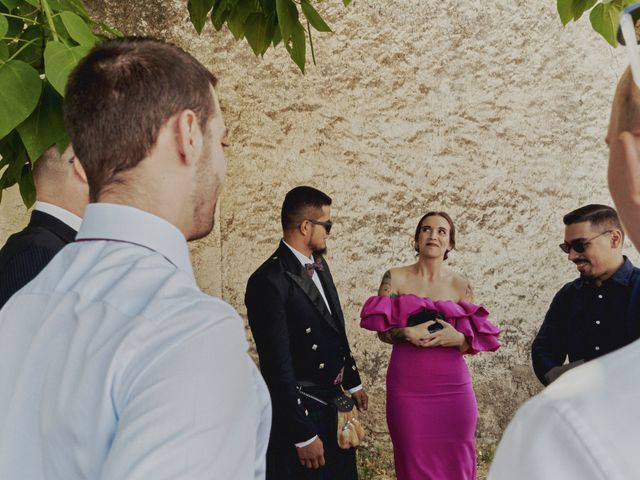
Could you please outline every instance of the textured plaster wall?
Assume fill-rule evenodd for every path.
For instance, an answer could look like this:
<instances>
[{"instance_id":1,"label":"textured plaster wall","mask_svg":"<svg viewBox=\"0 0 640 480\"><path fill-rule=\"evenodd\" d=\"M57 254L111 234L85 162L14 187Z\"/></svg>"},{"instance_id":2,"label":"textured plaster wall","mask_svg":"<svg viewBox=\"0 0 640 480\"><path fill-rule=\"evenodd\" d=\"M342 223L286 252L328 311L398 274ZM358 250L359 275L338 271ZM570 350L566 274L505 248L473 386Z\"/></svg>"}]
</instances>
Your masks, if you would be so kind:
<instances>
[{"instance_id":1,"label":"textured plaster wall","mask_svg":"<svg viewBox=\"0 0 640 480\"><path fill-rule=\"evenodd\" d=\"M219 92L233 144L227 151L230 173L220 202L216 232L191 247L197 276L203 290L222 297L244 314L243 295L247 276L274 250L280 237L278 214L284 194L298 184L313 184L334 198L333 216L336 223L328 256L343 303L349 336L371 397L371 412L364 417L378 442L388 442L384 412L384 380L390 348L358 327L359 309L366 297L375 293L384 270L414 261L410 238L416 222L425 210L444 209L452 215L458 227L458 249L449 260L450 267L468 275L474 284L477 299L493 313L493 319L503 330L503 348L496 353L468 358L479 403L479 441L496 442L518 405L540 389L530 367L529 345L554 293L563 283L575 277L575 271L556 246L563 240L562 214L587 202L611 203L606 187L605 169L607 154L604 139L613 89L625 64L623 52L612 50L583 23L562 29L552 1L499 0L495 2L412 0L357 0L347 9L337 0L319 6L336 33L314 36L319 66L309 65L305 76L299 74L282 47L257 60L244 42L238 45L227 31L216 33L209 25L201 37L196 36L186 14L186 1L140 2L88 1L94 13L129 34L153 35L173 41L193 53L220 78ZM28 217L15 191L6 194L0 207L0 241L25 224Z\"/></svg>"}]
</instances>

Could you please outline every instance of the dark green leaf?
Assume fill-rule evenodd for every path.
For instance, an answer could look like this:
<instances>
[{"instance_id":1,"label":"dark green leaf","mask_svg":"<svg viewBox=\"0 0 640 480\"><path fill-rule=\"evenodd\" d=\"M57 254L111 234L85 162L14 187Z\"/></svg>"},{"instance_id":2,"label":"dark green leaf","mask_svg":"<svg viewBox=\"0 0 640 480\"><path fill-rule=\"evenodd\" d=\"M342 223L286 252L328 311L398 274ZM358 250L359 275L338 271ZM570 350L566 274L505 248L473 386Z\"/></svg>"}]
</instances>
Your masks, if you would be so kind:
<instances>
[{"instance_id":1,"label":"dark green leaf","mask_svg":"<svg viewBox=\"0 0 640 480\"><path fill-rule=\"evenodd\" d=\"M60 17L70 37L79 44L89 47L93 47L98 41L97 37L93 33L90 28L80 16L70 11L65 11L60 13Z\"/></svg>"},{"instance_id":2,"label":"dark green leaf","mask_svg":"<svg viewBox=\"0 0 640 480\"><path fill-rule=\"evenodd\" d=\"M64 96L64 91L69 74L79 61L89 52L90 48L81 45L73 47L69 47L61 42L53 41L49 41L46 46L44 54L45 64L45 74L48 80L59 93Z\"/></svg>"},{"instance_id":3,"label":"dark green leaf","mask_svg":"<svg viewBox=\"0 0 640 480\"><path fill-rule=\"evenodd\" d=\"M616 47L617 43L616 35L618 24L618 20L621 8L612 3L605 4L598 4L591 10L590 19L593 29L604 37L611 46Z\"/></svg>"},{"instance_id":4,"label":"dark green leaf","mask_svg":"<svg viewBox=\"0 0 640 480\"><path fill-rule=\"evenodd\" d=\"M9 56L9 50L8 45L4 42L0 42L0 60L4 61L8 60Z\"/></svg>"},{"instance_id":5,"label":"dark green leaf","mask_svg":"<svg viewBox=\"0 0 640 480\"><path fill-rule=\"evenodd\" d=\"M188 9L191 21L195 28L199 35L201 33L209 13L213 6L213 0L188 0Z\"/></svg>"},{"instance_id":6,"label":"dark green leaf","mask_svg":"<svg viewBox=\"0 0 640 480\"><path fill-rule=\"evenodd\" d=\"M44 32L41 26L37 25L29 27L23 31L19 38L27 42L32 42L27 46L23 41L15 44L14 51L21 48L20 52L14 57L27 63L28 63L39 71L42 71L42 48Z\"/></svg>"},{"instance_id":7,"label":"dark green leaf","mask_svg":"<svg viewBox=\"0 0 640 480\"><path fill-rule=\"evenodd\" d=\"M12 60L0 66L0 113L0 138L2 138L29 116L37 106L41 91L42 83L38 73L34 68L19 60Z\"/></svg>"},{"instance_id":8,"label":"dark green leaf","mask_svg":"<svg viewBox=\"0 0 640 480\"><path fill-rule=\"evenodd\" d=\"M19 181L19 188L23 202L28 209L35 203L36 199L36 190L31 168L29 164L25 164L23 168L21 177Z\"/></svg>"},{"instance_id":9,"label":"dark green leaf","mask_svg":"<svg viewBox=\"0 0 640 480\"><path fill-rule=\"evenodd\" d=\"M262 9L262 11L265 15L269 15L274 12L275 12L276 6L275 0L260 0L260 4Z\"/></svg>"},{"instance_id":10,"label":"dark green leaf","mask_svg":"<svg viewBox=\"0 0 640 480\"><path fill-rule=\"evenodd\" d=\"M306 39L304 29L299 21L294 25L292 34L289 42L284 42L290 56L300 69L303 74L304 72L306 57Z\"/></svg>"},{"instance_id":11,"label":"dark green leaf","mask_svg":"<svg viewBox=\"0 0 640 480\"><path fill-rule=\"evenodd\" d=\"M19 133L22 141L32 162L36 161L48 147L56 143L62 138L66 136L63 123L63 99L48 82L45 84L39 105L29 117L17 127Z\"/></svg>"},{"instance_id":12,"label":"dark green leaf","mask_svg":"<svg viewBox=\"0 0 640 480\"><path fill-rule=\"evenodd\" d=\"M559 14L563 26L566 26L569 22L569 21L573 20L574 15L574 11L573 6L574 0L557 0L557 10Z\"/></svg>"},{"instance_id":13,"label":"dark green leaf","mask_svg":"<svg viewBox=\"0 0 640 480\"><path fill-rule=\"evenodd\" d=\"M282 40L280 29L278 27L277 23L274 23L274 27L275 27L272 41L274 49Z\"/></svg>"},{"instance_id":14,"label":"dark green leaf","mask_svg":"<svg viewBox=\"0 0 640 480\"><path fill-rule=\"evenodd\" d=\"M229 15L230 11L227 0L216 0L211 15L212 24L217 31L221 29L224 23L227 19Z\"/></svg>"},{"instance_id":15,"label":"dark green leaf","mask_svg":"<svg viewBox=\"0 0 640 480\"><path fill-rule=\"evenodd\" d=\"M252 13L247 18L244 25L244 30L245 36L256 56L264 54L269 46L273 37L274 27L273 21L261 13Z\"/></svg>"},{"instance_id":16,"label":"dark green leaf","mask_svg":"<svg viewBox=\"0 0 640 480\"><path fill-rule=\"evenodd\" d=\"M298 17L299 16L297 8L295 4L292 0L276 0L276 8L279 27L282 39L287 44L297 26L299 24Z\"/></svg>"},{"instance_id":17,"label":"dark green leaf","mask_svg":"<svg viewBox=\"0 0 640 480\"><path fill-rule=\"evenodd\" d=\"M304 15L312 26L318 31L323 32L331 32L330 28L325 22L319 14L309 2L308 0L302 0L301 5L302 11Z\"/></svg>"},{"instance_id":18,"label":"dark green leaf","mask_svg":"<svg viewBox=\"0 0 640 480\"><path fill-rule=\"evenodd\" d=\"M7 19L4 15L0 14L0 37L4 37L6 34L9 28L9 24Z\"/></svg>"},{"instance_id":19,"label":"dark green leaf","mask_svg":"<svg viewBox=\"0 0 640 480\"><path fill-rule=\"evenodd\" d=\"M8 18L9 27L7 32L5 36L14 38L20 35L24 28L24 23L22 20L14 18Z\"/></svg>"},{"instance_id":20,"label":"dark green leaf","mask_svg":"<svg viewBox=\"0 0 640 480\"><path fill-rule=\"evenodd\" d=\"M40 0L22 0L25 2L37 8L41 8L41 4ZM23 2L18 2L18 4L21 3Z\"/></svg>"},{"instance_id":21,"label":"dark green leaf","mask_svg":"<svg viewBox=\"0 0 640 480\"><path fill-rule=\"evenodd\" d=\"M240 0L233 9L227 19L227 26L237 40L241 38L244 34L244 23L250 14L257 11L257 6L253 0Z\"/></svg>"},{"instance_id":22,"label":"dark green leaf","mask_svg":"<svg viewBox=\"0 0 640 480\"><path fill-rule=\"evenodd\" d=\"M86 20L90 20L89 15L84 6L80 0L48 0L49 5L52 11L57 12L70 11L75 13L81 17Z\"/></svg>"},{"instance_id":23,"label":"dark green leaf","mask_svg":"<svg viewBox=\"0 0 640 480\"><path fill-rule=\"evenodd\" d=\"M573 18L576 22L582 15L586 11L587 11L593 7L597 0L573 0L574 17Z\"/></svg>"},{"instance_id":24,"label":"dark green leaf","mask_svg":"<svg viewBox=\"0 0 640 480\"><path fill-rule=\"evenodd\" d=\"M0 3L4 4L7 8L9 12L10 11L17 7L20 2L20 0L0 0Z\"/></svg>"},{"instance_id":25,"label":"dark green leaf","mask_svg":"<svg viewBox=\"0 0 640 480\"><path fill-rule=\"evenodd\" d=\"M27 161L26 152L23 147L20 149L16 144L13 156L11 157L8 168L4 171L0 181L4 189L12 186L20 180L22 170Z\"/></svg>"}]
</instances>

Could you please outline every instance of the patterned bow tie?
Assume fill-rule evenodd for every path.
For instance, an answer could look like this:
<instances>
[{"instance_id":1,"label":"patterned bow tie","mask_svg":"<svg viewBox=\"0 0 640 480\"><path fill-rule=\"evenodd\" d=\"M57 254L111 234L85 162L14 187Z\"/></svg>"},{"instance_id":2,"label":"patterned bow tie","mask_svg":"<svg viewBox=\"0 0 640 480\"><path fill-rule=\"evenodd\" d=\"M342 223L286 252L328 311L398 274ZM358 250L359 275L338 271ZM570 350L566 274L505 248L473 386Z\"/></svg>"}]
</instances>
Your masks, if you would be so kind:
<instances>
[{"instance_id":1,"label":"patterned bow tie","mask_svg":"<svg viewBox=\"0 0 640 480\"><path fill-rule=\"evenodd\" d=\"M310 278L311 277L313 276L314 270L320 271L324 271L324 268L322 264L322 260L321 257L316 257L314 263L308 263L304 265L306 271Z\"/></svg>"}]
</instances>

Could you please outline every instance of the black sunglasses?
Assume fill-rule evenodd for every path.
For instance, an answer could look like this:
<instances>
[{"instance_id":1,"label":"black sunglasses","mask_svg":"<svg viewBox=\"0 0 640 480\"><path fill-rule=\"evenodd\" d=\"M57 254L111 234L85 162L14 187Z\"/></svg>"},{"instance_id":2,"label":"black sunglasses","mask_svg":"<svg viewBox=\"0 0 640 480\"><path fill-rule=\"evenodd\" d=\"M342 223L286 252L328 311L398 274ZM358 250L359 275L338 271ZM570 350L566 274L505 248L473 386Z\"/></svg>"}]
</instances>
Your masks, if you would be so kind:
<instances>
[{"instance_id":1,"label":"black sunglasses","mask_svg":"<svg viewBox=\"0 0 640 480\"><path fill-rule=\"evenodd\" d=\"M327 234L330 234L331 229L333 225L333 221L320 221L309 219L306 220L315 225L319 225L323 226Z\"/></svg>"},{"instance_id":2,"label":"black sunglasses","mask_svg":"<svg viewBox=\"0 0 640 480\"><path fill-rule=\"evenodd\" d=\"M585 240L580 239L574 240L570 242L564 242L561 244L559 246L562 251L567 254L573 249L577 253L584 253L587 245L593 240L601 236L612 232L612 230L608 230L601 233L589 239Z\"/></svg>"}]
</instances>

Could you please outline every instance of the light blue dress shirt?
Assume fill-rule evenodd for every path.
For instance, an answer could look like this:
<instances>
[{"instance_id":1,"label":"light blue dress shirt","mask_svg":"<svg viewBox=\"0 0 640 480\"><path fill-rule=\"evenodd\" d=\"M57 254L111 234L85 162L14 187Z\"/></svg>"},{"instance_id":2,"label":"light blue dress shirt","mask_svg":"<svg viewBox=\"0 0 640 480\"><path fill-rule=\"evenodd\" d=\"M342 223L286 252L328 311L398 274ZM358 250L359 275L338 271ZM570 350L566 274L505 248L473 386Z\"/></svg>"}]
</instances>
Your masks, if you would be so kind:
<instances>
[{"instance_id":1,"label":"light blue dress shirt","mask_svg":"<svg viewBox=\"0 0 640 480\"><path fill-rule=\"evenodd\" d=\"M0 312L0 480L150 479L264 479L265 461L271 418L270 400L263 379L248 355L243 323L234 309L224 302L201 292L195 282L185 238L175 226L156 216L131 207L107 204L89 204L76 242L65 247L32 282L15 294Z\"/></svg>"}]
</instances>

